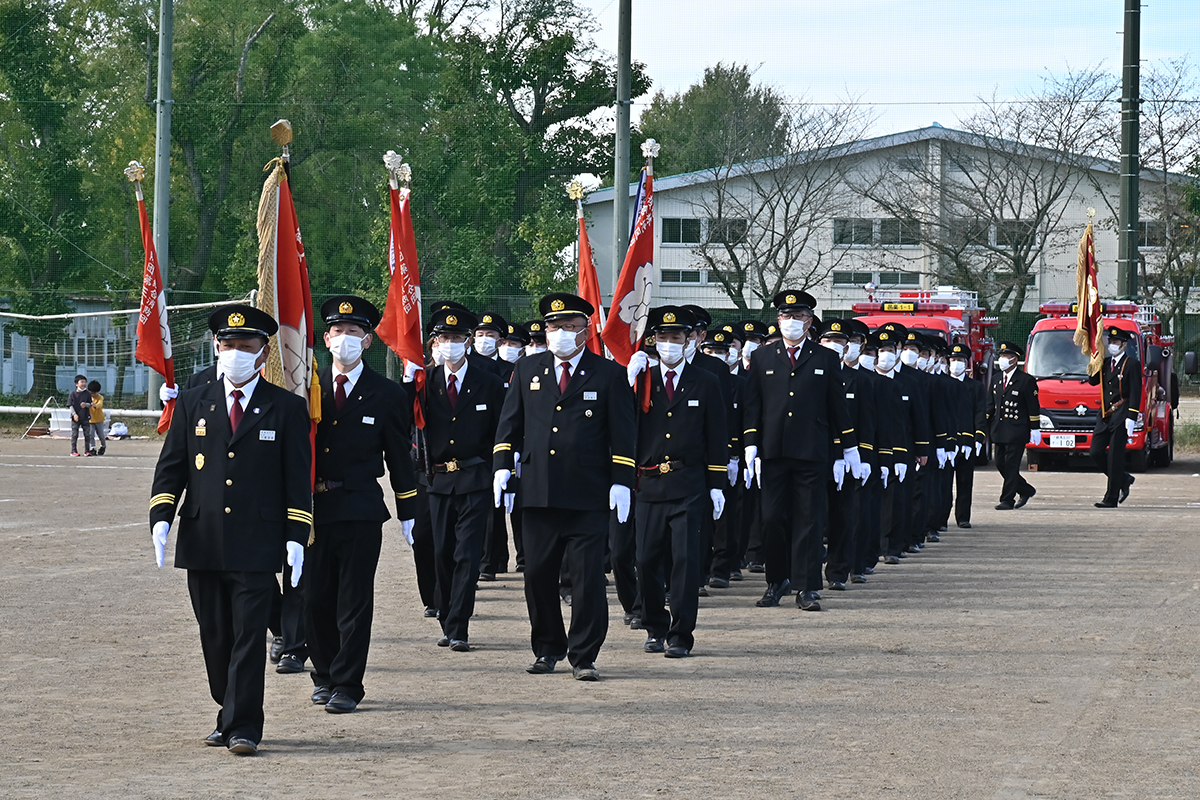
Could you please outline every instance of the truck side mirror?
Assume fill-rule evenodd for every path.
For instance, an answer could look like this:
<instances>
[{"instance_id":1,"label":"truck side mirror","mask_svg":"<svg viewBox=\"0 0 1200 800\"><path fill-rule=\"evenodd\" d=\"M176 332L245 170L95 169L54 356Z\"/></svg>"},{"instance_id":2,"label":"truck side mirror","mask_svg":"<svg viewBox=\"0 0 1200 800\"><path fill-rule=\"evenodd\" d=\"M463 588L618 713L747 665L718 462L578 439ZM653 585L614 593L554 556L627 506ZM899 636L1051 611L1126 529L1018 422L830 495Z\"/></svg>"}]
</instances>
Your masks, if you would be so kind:
<instances>
[{"instance_id":1,"label":"truck side mirror","mask_svg":"<svg viewBox=\"0 0 1200 800\"><path fill-rule=\"evenodd\" d=\"M1196 375L1198 371L1197 354L1193 351L1189 351L1184 353L1184 373L1190 375Z\"/></svg>"},{"instance_id":2,"label":"truck side mirror","mask_svg":"<svg viewBox=\"0 0 1200 800\"><path fill-rule=\"evenodd\" d=\"M1161 368L1163 359L1163 347L1158 345L1149 345L1146 349L1146 356L1145 371L1156 371Z\"/></svg>"}]
</instances>

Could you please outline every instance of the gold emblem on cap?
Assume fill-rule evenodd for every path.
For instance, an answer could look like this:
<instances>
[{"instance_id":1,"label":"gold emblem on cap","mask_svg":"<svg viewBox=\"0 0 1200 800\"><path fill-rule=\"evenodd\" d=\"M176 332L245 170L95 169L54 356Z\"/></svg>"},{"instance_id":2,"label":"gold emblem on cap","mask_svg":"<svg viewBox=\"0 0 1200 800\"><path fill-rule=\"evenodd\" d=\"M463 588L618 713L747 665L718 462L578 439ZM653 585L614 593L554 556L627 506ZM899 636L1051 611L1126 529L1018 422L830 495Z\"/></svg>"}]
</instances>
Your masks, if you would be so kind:
<instances>
[{"instance_id":1,"label":"gold emblem on cap","mask_svg":"<svg viewBox=\"0 0 1200 800\"><path fill-rule=\"evenodd\" d=\"M754 327L752 323L746 323L744 326L744 330L747 331L753 331Z\"/></svg>"},{"instance_id":2,"label":"gold emblem on cap","mask_svg":"<svg viewBox=\"0 0 1200 800\"><path fill-rule=\"evenodd\" d=\"M664 323L672 323L676 322L676 317L672 312L668 312L664 314L663 319Z\"/></svg>"},{"instance_id":3,"label":"gold emblem on cap","mask_svg":"<svg viewBox=\"0 0 1200 800\"><path fill-rule=\"evenodd\" d=\"M449 325L457 325L458 320L456 316L452 315L448 315L446 318L446 323Z\"/></svg>"},{"instance_id":4,"label":"gold emblem on cap","mask_svg":"<svg viewBox=\"0 0 1200 800\"><path fill-rule=\"evenodd\" d=\"M838 331L840 331L842 328L840 323L835 322L831 324L831 330Z\"/></svg>"},{"instance_id":5,"label":"gold emblem on cap","mask_svg":"<svg viewBox=\"0 0 1200 800\"><path fill-rule=\"evenodd\" d=\"M540 324L535 322L536 323L532 323L529 327L531 331L538 331L542 330Z\"/></svg>"},{"instance_id":6,"label":"gold emblem on cap","mask_svg":"<svg viewBox=\"0 0 1200 800\"><path fill-rule=\"evenodd\" d=\"M790 294L785 297L785 302L788 304L793 304L797 302L797 299L795 295Z\"/></svg>"},{"instance_id":7,"label":"gold emblem on cap","mask_svg":"<svg viewBox=\"0 0 1200 800\"><path fill-rule=\"evenodd\" d=\"M560 299L554 299L551 304L551 309L556 312L565 310L565 303Z\"/></svg>"},{"instance_id":8,"label":"gold emblem on cap","mask_svg":"<svg viewBox=\"0 0 1200 800\"><path fill-rule=\"evenodd\" d=\"M234 312L228 316L227 322L229 327L242 327L245 323L245 317L240 313Z\"/></svg>"},{"instance_id":9,"label":"gold emblem on cap","mask_svg":"<svg viewBox=\"0 0 1200 800\"><path fill-rule=\"evenodd\" d=\"M718 333L714 336L714 340L718 342L722 342L726 339L723 333Z\"/></svg>"},{"instance_id":10,"label":"gold emblem on cap","mask_svg":"<svg viewBox=\"0 0 1200 800\"><path fill-rule=\"evenodd\" d=\"M887 332L884 332L879 335L880 340L888 340L889 337Z\"/></svg>"},{"instance_id":11,"label":"gold emblem on cap","mask_svg":"<svg viewBox=\"0 0 1200 800\"><path fill-rule=\"evenodd\" d=\"M491 323L493 320L491 315L484 315L483 320L481 320L485 323Z\"/></svg>"},{"instance_id":12,"label":"gold emblem on cap","mask_svg":"<svg viewBox=\"0 0 1200 800\"><path fill-rule=\"evenodd\" d=\"M343 314L349 314L353 312L353 307L351 303L347 302L342 302L339 306L339 312Z\"/></svg>"}]
</instances>

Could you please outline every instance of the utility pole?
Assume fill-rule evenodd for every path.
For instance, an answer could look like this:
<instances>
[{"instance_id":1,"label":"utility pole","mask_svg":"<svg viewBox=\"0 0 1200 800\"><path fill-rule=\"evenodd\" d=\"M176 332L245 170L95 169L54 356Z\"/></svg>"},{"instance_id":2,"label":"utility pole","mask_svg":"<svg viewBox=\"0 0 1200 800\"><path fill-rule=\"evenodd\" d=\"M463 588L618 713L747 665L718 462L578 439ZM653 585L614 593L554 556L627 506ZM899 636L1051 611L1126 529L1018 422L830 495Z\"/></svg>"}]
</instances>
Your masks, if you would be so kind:
<instances>
[{"instance_id":1,"label":"utility pole","mask_svg":"<svg viewBox=\"0 0 1200 800\"><path fill-rule=\"evenodd\" d=\"M1138 277L1140 145L1139 133L1140 97L1140 0L1125 0L1122 69L1121 130L1118 274L1118 294L1123 293L1135 300L1138 295Z\"/></svg>"},{"instance_id":2,"label":"utility pole","mask_svg":"<svg viewBox=\"0 0 1200 800\"><path fill-rule=\"evenodd\" d=\"M623 265L628 244L629 212L629 197L628 190L630 167L629 158L631 117L630 112L631 76L631 10L632 0L619 0L617 67L616 121L614 152L614 192L612 226L613 230L612 279L614 286Z\"/></svg>"},{"instance_id":3,"label":"utility pole","mask_svg":"<svg viewBox=\"0 0 1200 800\"><path fill-rule=\"evenodd\" d=\"M158 257L164 295L168 294L170 171L172 81L173 19L173 0L160 0L160 17L156 114L156 143L153 216L153 238ZM161 406L157 392L164 379L152 369L149 373L147 403L149 410L158 410Z\"/></svg>"}]
</instances>

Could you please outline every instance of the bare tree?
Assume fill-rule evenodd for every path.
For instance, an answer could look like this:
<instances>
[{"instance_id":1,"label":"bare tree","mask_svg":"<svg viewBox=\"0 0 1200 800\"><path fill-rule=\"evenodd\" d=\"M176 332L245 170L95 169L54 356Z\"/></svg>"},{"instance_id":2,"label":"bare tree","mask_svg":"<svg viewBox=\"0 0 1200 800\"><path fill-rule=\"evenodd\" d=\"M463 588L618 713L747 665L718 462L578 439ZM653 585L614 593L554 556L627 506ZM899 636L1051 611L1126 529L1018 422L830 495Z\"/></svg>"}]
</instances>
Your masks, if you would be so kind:
<instances>
[{"instance_id":1,"label":"bare tree","mask_svg":"<svg viewBox=\"0 0 1200 800\"><path fill-rule=\"evenodd\" d=\"M834 248L829 232L833 218L843 214L854 199L847 189L846 176L853 162L853 143L863 137L873 117L859 105L849 102L830 106L794 103L782 121L782 150L755 161L737 161L746 153L746 139L757 132L734 125L712 138L726 148L724 162L700 174L697 182L704 187L692 203L695 215L708 221L706 233L693 251L737 307L747 311L749 294L765 309L783 287L805 289L826 279L846 251Z\"/></svg>"},{"instance_id":2,"label":"bare tree","mask_svg":"<svg viewBox=\"0 0 1200 800\"><path fill-rule=\"evenodd\" d=\"M487 11L492 6L492 0L380 0L381 4L410 19L425 34L430 36L443 35L453 30L456 26L472 24L479 15Z\"/></svg>"},{"instance_id":3,"label":"bare tree","mask_svg":"<svg viewBox=\"0 0 1200 800\"><path fill-rule=\"evenodd\" d=\"M962 131L948 131L923 150L914 149L854 178L857 191L920 234L920 241L937 257L937 279L977 291L994 311L1021 311L1032 272L1043 258L1071 245L1080 232L1062 224L1073 194L1105 151L1115 83L1111 76L1095 69L1046 79L1041 91L1010 101L983 99L981 110L961 122Z\"/></svg>"}]
</instances>

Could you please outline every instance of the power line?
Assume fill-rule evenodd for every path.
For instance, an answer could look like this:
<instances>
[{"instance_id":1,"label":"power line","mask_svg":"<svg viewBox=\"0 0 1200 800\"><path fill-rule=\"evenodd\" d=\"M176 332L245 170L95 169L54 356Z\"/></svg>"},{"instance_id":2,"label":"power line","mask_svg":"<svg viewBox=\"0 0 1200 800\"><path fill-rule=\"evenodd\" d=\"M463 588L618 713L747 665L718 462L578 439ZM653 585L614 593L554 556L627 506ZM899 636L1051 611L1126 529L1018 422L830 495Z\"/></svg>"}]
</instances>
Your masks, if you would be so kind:
<instances>
[{"instance_id":1,"label":"power line","mask_svg":"<svg viewBox=\"0 0 1200 800\"><path fill-rule=\"evenodd\" d=\"M123 278L132 284L134 280L129 276L117 270L89 253L70 240L66 236L43 220L35 213L14 198L11 193L5 191L5 196L15 205L46 228L46 229L66 242L85 256L111 272Z\"/></svg>"}]
</instances>

